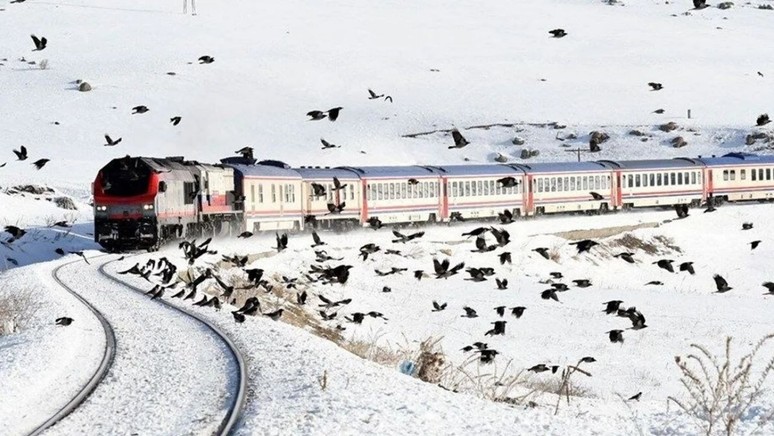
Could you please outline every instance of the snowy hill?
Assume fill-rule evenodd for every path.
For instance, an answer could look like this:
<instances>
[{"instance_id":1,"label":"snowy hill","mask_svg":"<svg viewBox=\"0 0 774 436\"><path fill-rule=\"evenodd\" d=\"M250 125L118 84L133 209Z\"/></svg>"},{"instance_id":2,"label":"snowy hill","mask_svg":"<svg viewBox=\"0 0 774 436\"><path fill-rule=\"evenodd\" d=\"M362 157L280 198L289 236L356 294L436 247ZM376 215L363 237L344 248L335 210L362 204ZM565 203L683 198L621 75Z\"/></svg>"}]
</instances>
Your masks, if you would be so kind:
<instances>
[{"instance_id":1,"label":"snowy hill","mask_svg":"<svg viewBox=\"0 0 774 436\"><path fill-rule=\"evenodd\" d=\"M611 135L602 152L584 159L601 159L710 154L766 148L761 142L748 147L743 143L759 113L774 112L774 47L760 42L771 40L773 13L751 4L691 11L691 2L608 2L592 0L533 0L488 2L483 6L461 1L392 1L379 3L286 1L268 8L259 2L240 0L199 3L199 16L182 16L179 2L115 1L108 5L87 1L5 4L0 20L5 36L0 43L0 84L4 94L0 107L0 130L3 136L0 182L25 180L86 189L99 167L112 158L125 155L181 155L212 162L246 145L255 146L259 157L283 159L293 165L449 163L463 161L490 162L498 152L517 160L522 147L540 150L539 160L575 160L560 145L587 147L589 131L602 129ZM446 150L452 139L444 132L412 138L402 135L444 129L458 126L473 144L462 150ZM338 121L307 121L306 111L344 107ZM48 37L48 48L34 53L30 33ZM28 146L31 160L16 163L10 149ZM655 126L674 120L682 130L663 135ZM53 160L38 173L28 163L42 156ZM686 148L673 149L668 141L680 134L690 143ZM368 99L368 89L393 96L394 102ZM104 133L124 139L116 147L104 147ZM519 124L549 122L568 126L562 130ZM646 142L627 134L633 128L655 136ZM85 93L76 91L76 80L87 80L95 89ZM469 127L497 123L516 124L512 127L464 130ZM320 137L343 147L335 150L320 150ZM549 29L564 28L569 36L552 39ZM149 113L131 115L132 106L147 105ZM213 56L216 62L201 66L196 60L203 55ZM49 62L46 70L18 60ZM647 82L662 82L664 89L651 92ZM178 127L168 123L172 116L183 117ZM512 145L515 135L525 140L525 145ZM577 139L557 140L572 133Z\"/></svg>"}]
</instances>

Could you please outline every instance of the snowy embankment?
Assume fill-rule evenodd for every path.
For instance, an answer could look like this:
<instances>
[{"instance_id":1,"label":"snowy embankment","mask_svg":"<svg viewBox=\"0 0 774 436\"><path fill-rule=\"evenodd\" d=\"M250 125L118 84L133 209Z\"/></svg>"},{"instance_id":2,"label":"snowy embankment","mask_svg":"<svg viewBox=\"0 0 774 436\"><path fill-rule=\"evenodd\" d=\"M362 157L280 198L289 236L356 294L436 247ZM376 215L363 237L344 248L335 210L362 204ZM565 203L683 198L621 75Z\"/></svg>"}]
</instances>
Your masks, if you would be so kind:
<instances>
[{"instance_id":1,"label":"snowy embankment","mask_svg":"<svg viewBox=\"0 0 774 436\"><path fill-rule=\"evenodd\" d=\"M316 262L309 235L291 236L288 250L272 256L272 237L254 237L247 241L216 241L210 246L220 253L203 257L196 265L213 268L219 276L238 281L243 273L220 262L222 255L251 255L247 268L262 268L276 289L272 292L255 291L266 312L278 307L296 310L295 292L308 292L307 317L332 329L342 325L344 338L375 344L397 355L415 356L421 340L440 337L439 347L452 367L460 367L468 375L490 374L519 376L514 394L535 390L529 398L539 406L534 410L508 409L515 419L532 431L553 431L560 434L578 426L606 434L620 434L620 427L672 434L696 432L688 417L667 410L667 396L682 397L675 355L686 355L693 342L720 353L725 336L733 336L739 357L763 336L774 331L762 282L770 280L766 266L774 247L774 225L766 221L773 206L753 204L724 207L709 215L696 210L685 220L672 220L674 213L652 211L590 217L559 217L522 221L505 227L511 234L511 244L487 254L470 253L474 241L458 236L477 224L426 227L424 237L407 245L389 242L395 237L386 229L341 235L321 233L328 255L344 259L328 265L353 264L347 285L309 284L303 274ZM331 395L319 386L319 377L350 379L346 396L363 389L356 397L361 407L375 407L374 415L397 420L383 428L387 432L431 423L405 416L412 407L395 417L389 398L414 398L415 393L393 393L414 388L415 381L398 386L392 380L401 377L395 364L375 371L365 386L354 382L357 374L374 366L297 330L259 318L235 325L230 312L199 308L242 340L251 356L251 382L258 393L285 407L282 399L304 390L293 410L317 410L313 402ZM559 374L532 374L524 370L540 363L565 367L589 355L597 361L583 366L593 377L576 376L572 381L577 396L571 407L552 417ZM474 267L494 267L496 275L481 283L467 282L465 273L446 280L412 278L413 271L422 269L432 276L432 258L447 258ZM629 319L603 314L604 301L623 299L623 307L635 306L645 315L648 328L632 331ZM475 422L502 407L489 405L467 416L446 407L448 393L438 389L436 405L422 404L449 419ZM559 302L540 299L550 272L562 272L570 290L558 293ZM478 364L476 355L459 349L480 340L500 352L493 364ZM339 313L333 321L321 321L318 294L335 301L351 297L352 303L327 311ZM769 392L755 404L758 411L741 424L746 431L756 429L774 399ZM449 368L452 375L441 380L446 387L480 395L462 373ZM158 254L124 260L114 268L126 268L149 257L165 256L185 268L180 252L172 246ZM661 259L673 259L676 270L681 262L692 261L697 274L667 272L651 263ZM601 245L579 256L570 241L585 238L599 240ZM344 320L355 312L380 311L387 320L366 317L361 325ZM372 241L383 248L364 262L358 256L358 247ZM726 294L715 293L714 273L724 276L734 289ZM484 336L496 320L507 320L505 336ZM607 330L624 329L624 344L609 343ZM407 272L380 278L375 272L393 267L408 268ZM282 275L300 280L297 290L287 290L280 279ZM504 251L512 252L513 265L500 266L497 256ZM288 423L265 415L254 403L259 422ZM634 252L635 265L612 256L621 252ZM508 290L497 290L493 278L509 278ZM478 310L478 318L462 318L464 305ZM589 279L592 286L581 290L571 283L576 279ZM548 247L552 260L546 260L531 249ZM527 307L519 320L509 314L513 306ZM223 291L214 283L205 282L207 292L217 295ZM432 312L432 301L449 304L443 312ZM507 306L505 318L497 316L494 307ZM437 428L454 432L458 428L449 422ZM741 230L742 222L754 222L753 230ZM388 249L401 250L400 257L383 253ZM638 402L623 401L641 391ZM338 423L337 417L328 415L325 424ZM497 433L508 427L500 422L493 429ZM342 411L354 405L342 398ZM753 252L748 242L762 240ZM759 365L772 354L768 348ZM360 428L351 420L348 429ZM658 280L662 285L645 285ZM288 294L290 301L277 297ZM175 304L191 304L172 299Z\"/></svg>"}]
</instances>

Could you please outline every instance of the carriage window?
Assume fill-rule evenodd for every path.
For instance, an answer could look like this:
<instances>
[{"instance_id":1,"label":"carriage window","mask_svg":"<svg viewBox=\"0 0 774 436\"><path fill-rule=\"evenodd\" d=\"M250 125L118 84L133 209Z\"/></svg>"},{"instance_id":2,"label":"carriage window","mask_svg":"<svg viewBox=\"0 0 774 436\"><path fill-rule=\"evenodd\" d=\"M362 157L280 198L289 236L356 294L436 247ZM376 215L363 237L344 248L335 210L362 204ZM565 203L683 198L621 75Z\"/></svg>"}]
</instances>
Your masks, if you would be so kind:
<instances>
[{"instance_id":1,"label":"carriage window","mask_svg":"<svg viewBox=\"0 0 774 436\"><path fill-rule=\"evenodd\" d=\"M736 170L730 170L730 180L732 181L736 180Z\"/></svg>"},{"instance_id":2,"label":"carriage window","mask_svg":"<svg viewBox=\"0 0 774 436\"><path fill-rule=\"evenodd\" d=\"M600 181L600 176L594 176L594 189L600 189L600 185L601 179Z\"/></svg>"},{"instance_id":3,"label":"carriage window","mask_svg":"<svg viewBox=\"0 0 774 436\"><path fill-rule=\"evenodd\" d=\"M656 179L656 185L658 186L662 186L662 175L661 173L657 173L656 175L655 173Z\"/></svg>"},{"instance_id":4,"label":"carriage window","mask_svg":"<svg viewBox=\"0 0 774 436\"><path fill-rule=\"evenodd\" d=\"M458 186L456 181L454 182L452 182L452 196L454 197L458 197Z\"/></svg>"},{"instance_id":5,"label":"carriage window","mask_svg":"<svg viewBox=\"0 0 774 436\"><path fill-rule=\"evenodd\" d=\"M584 190L588 190L588 178L587 176L583 176L582 179L582 189Z\"/></svg>"},{"instance_id":6,"label":"carriage window","mask_svg":"<svg viewBox=\"0 0 774 436\"><path fill-rule=\"evenodd\" d=\"M252 183L250 187L251 197L251 203L253 203L253 208L254 210L255 200L255 185L253 184Z\"/></svg>"},{"instance_id":7,"label":"carriage window","mask_svg":"<svg viewBox=\"0 0 774 436\"><path fill-rule=\"evenodd\" d=\"M752 169L751 172L751 179L752 181L756 181L757 179L757 173L756 169Z\"/></svg>"},{"instance_id":8,"label":"carriage window","mask_svg":"<svg viewBox=\"0 0 774 436\"><path fill-rule=\"evenodd\" d=\"M766 174L766 180L771 180L771 169L769 168L767 168L765 172Z\"/></svg>"},{"instance_id":9,"label":"carriage window","mask_svg":"<svg viewBox=\"0 0 774 436\"><path fill-rule=\"evenodd\" d=\"M564 190L567 191L571 190L571 186L569 185L570 181L569 177L564 177Z\"/></svg>"},{"instance_id":10,"label":"carriage window","mask_svg":"<svg viewBox=\"0 0 774 436\"><path fill-rule=\"evenodd\" d=\"M478 187L478 195L484 195L483 187L484 183L483 182L479 180L477 183Z\"/></svg>"},{"instance_id":11,"label":"carriage window","mask_svg":"<svg viewBox=\"0 0 774 436\"><path fill-rule=\"evenodd\" d=\"M676 174L674 173L670 173L670 185L676 185Z\"/></svg>"},{"instance_id":12,"label":"carriage window","mask_svg":"<svg viewBox=\"0 0 774 436\"><path fill-rule=\"evenodd\" d=\"M628 183L628 187L630 187L630 188L634 186L633 177L633 175L628 175L627 177Z\"/></svg>"},{"instance_id":13,"label":"carriage window","mask_svg":"<svg viewBox=\"0 0 774 436\"><path fill-rule=\"evenodd\" d=\"M393 183L389 183L388 185L388 189L389 199L395 199L396 197L396 193L395 184Z\"/></svg>"},{"instance_id":14,"label":"carriage window","mask_svg":"<svg viewBox=\"0 0 774 436\"><path fill-rule=\"evenodd\" d=\"M649 176L649 185L652 186L656 186L656 178L655 174L652 174L652 172Z\"/></svg>"},{"instance_id":15,"label":"carriage window","mask_svg":"<svg viewBox=\"0 0 774 436\"><path fill-rule=\"evenodd\" d=\"M724 170L723 173L723 179L724 181L728 181L729 179L729 172L728 170Z\"/></svg>"},{"instance_id":16,"label":"carriage window","mask_svg":"<svg viewBox=\"0 0 774 436\"><path fill-rule=\"evenodd\" d=\"M272 184L271 187L272 203L276 203L276 185Z\"/></svg>"},{"instance_id":17,"label":"carriage window","mask_svg":"<svg viewBox=\"0 0 774 436\"><path fill-rule=\"evenodd\" d=\"M683 183L683 174L681 173L677 173L677 183L678 185L682 185Z\"/></svg>"},{"instance_id":18,"label":"carriage window","mask_svg":"<svg viewBox=\"0 0 774 436\"><path fill-rule=\"evenodd\" d=\"M759 180L764 180L764 171L763 169L759 169L758 172Z\"/></svg>"},{"instance_id":19,"label":"carriage window","mask_svg":"<svg viewBox=\"0 0 774 436\"><path fill-rule=\"evenodd\" d=\"M490 195L489 186L489 182L487 181L486 180L483 184L483 195L487 196Z\"/></svg>"},{"instance_id":20,"label":"carriage window","mask_svg":"<svg viewBox=\"0 0 774 436\"><path fill-rule=\"evenodd\" d=\"M490 180L489 183L489 189L490 195L495 195L495 187L496 183L494 180Z\"/></svg>"},{"instance_id":21,"label":"carriage window","mask_svg":"<svg viewBox=\"0 0 774 436\"><path fill-rule=\"evenodd\" d=\"M556 179L557 178L553 177L551 179L550 177L551 188L551 192L556 192L557 188L557 184Z\"/></svg>"},{"instance_id":22,"label":"carriage window","mask_svg":"<svg viewBox=\"0 0 774 436\"><path fill-rule=\"evenodd\" d=\"M564 190L563 188L563 184L562 177L558 177L557 180L557 190L558 192L562 192Z\"/></svg>"},{"instance_id":23,"label":"carriage window","mask_svg":"<svg viewBox=\"0 0 774 436\"><path fill-rule=\"evenodd\" d=\"M745 169L741 169L740 172L740 180L746 180L746 171Z\"/></svg>"},{"instance_id":24,"label":"carriage window","mask_svg":"<svg viewBox=\"0 0 774 436\"><path fill-rule=\"evenodd\" d=\"M664 184L665 186L669 186L670 184L669 177L669 173L665 173L663 174L664 178Z\"/></svg>"},{"instance_id":25,"label":"carriage window","mask_svg":"<svg viewBox=\"0 0 774 436\"><path fill-rule=\"evenodd\" d=\"M471 194L470 182L469 181L465 181L464 184L464 196L469 197Z\"/></svg>"},{"instance_id":26,"label":"carriage window","mask_svg":"<svg viewBox=\"0 0 774 436\"><path fill-rule=\"evenodd\" d=\"M643 174L642 177L642 183L643 187L647 187L650 185L648 184L649 178L647 174Z\"/></svg>"},{"instance_id":27,"label":"carriage window","mask_svg":"<svg viewBox=\"0 0 774 436\"><path fill-rule=\"evenodd\" d=\"M436 195L436 189L437 183L435 182L430 182L429 185L429 196L430 198L434 198Z\"/></svg>"},{"instance_id":28,"label":"carriage window","mask_svg":"<svg viewBox=\"0 0 774 436\"><path fill-rule=\"evenodd\" d=\"M640 174L636 174L638 175L635 175L635 186L637 187L641 187L641 178Z\"/></svg>"},{"instance_id":29,"label":"carriage window","mask_svg":"<svg viewBox=\"0 0 774 436\"><path fill-rule=\"evenodd\" d=\"M537 191L539 192L543 192L543 178L541 178L537 180L537 187L538 185Z\"/></svg>"},{"instance_id":30,"label":"carriage window","mask_svg":"<svg viewBox=\"0 0 774 436\"><path fill-rule=\"evenodd\" d=\"M696 172L692 172L691 175L691 184L694 184L694 186L697 182L697 174Z\"/></svg>"},{"instance_id":31,"label":"carriage window","mask_svg":"<svg viewBox=\"0 0 774 436\"><path fill-rule=\"evenodd\" d=\"M686 172L684 174L684 182L685 184L689 184L689 174L690 173Z\"/></svg>"},{"instance_id":32,"label":"carriage window","mask_svg":"<svg viewBox=\"0 0 774 436\"><path fill-rule=\"evenodd\" d=\"M349 186L350 196L350 200L354 200L355 194L355 187L356 185L354 183Z\"/></svg>"}]
</instances>

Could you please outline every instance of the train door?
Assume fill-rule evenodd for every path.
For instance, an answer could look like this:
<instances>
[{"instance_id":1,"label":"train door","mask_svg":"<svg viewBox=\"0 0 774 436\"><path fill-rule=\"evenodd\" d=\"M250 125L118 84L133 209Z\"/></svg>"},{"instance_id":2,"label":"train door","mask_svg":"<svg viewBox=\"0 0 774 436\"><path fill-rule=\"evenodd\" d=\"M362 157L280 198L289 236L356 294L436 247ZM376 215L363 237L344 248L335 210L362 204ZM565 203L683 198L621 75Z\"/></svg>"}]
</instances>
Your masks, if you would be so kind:
<instances>
[{"instance_id":1,"label":"train door","mask_svg":"<svg viewBox=\"0 0 774 436\"><path fill-rule=\"evenodd\" d=\"M707 200L714 190L713 170L707 167L704 173L703 188L703 200Z\"/></svg>"},{"instance_id":2,"label":"train door","mask_svg":"<svg viewBox=\"0 0 774 436\"><path fill-rule=\"evenodd\" d=\"M613 183L611 183L611 199L614 199L612 206L617 207L621 207L623 204L623 195L621 187L621 171L614 171Z\"/></svg>"},{"instance_id":3,"label":"train door","mask_svg":"<svg viewBox=\"0 0 774 436\"><path fill-rule=\"evenodd\" d=\"M439 214L439 221L446 220L449 216L449 197L448 182L446 177L440 177L439 201L439 205L440 209Z\"/></svg>"},{"instance_id":4,"label":"train door","mask_svg":"<svg viewBox=\"0 0 774 436\"><path fill-rule=\"evenodd\" d=\"M531 174L527 174L524 178L525 183L523 183L523 199L524 209L522 214L525 216L534 215L534 193L533 195L534 187L533 177Z\"/></svg>"},{"instance_id":5,"label":"train door","mask_svg":"<svg viewBox=\"0 0 774 436\"><path fill-rule=\"evenodd\" d=\"M369 208L368 199L369 186L366 179L361 179L361 225L367 222L369 216L368 213L368 206Z\"/></svg>"}]
</instances>

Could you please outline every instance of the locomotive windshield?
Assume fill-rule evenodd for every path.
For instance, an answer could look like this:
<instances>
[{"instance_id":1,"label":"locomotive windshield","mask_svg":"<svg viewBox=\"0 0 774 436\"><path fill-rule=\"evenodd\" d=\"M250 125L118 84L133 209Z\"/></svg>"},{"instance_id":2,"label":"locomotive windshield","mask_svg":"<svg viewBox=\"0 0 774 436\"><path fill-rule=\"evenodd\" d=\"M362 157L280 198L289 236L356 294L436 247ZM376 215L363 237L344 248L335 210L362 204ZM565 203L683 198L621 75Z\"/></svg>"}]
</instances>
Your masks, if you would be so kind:
<instances>
[{"instance_id":1,"label":"locomotive windshield","mask_svg":"<svg viewBox=\"0 0 774 436\"><path fill-rule=\"evenodd\" d=\"M111 161L102 171L102 183L104 193L113 196L126 197L140 195L148 191L149 181L151 174L151 169L143 162L137 158L127 158Z\"/></svg>"}]
</instances>

